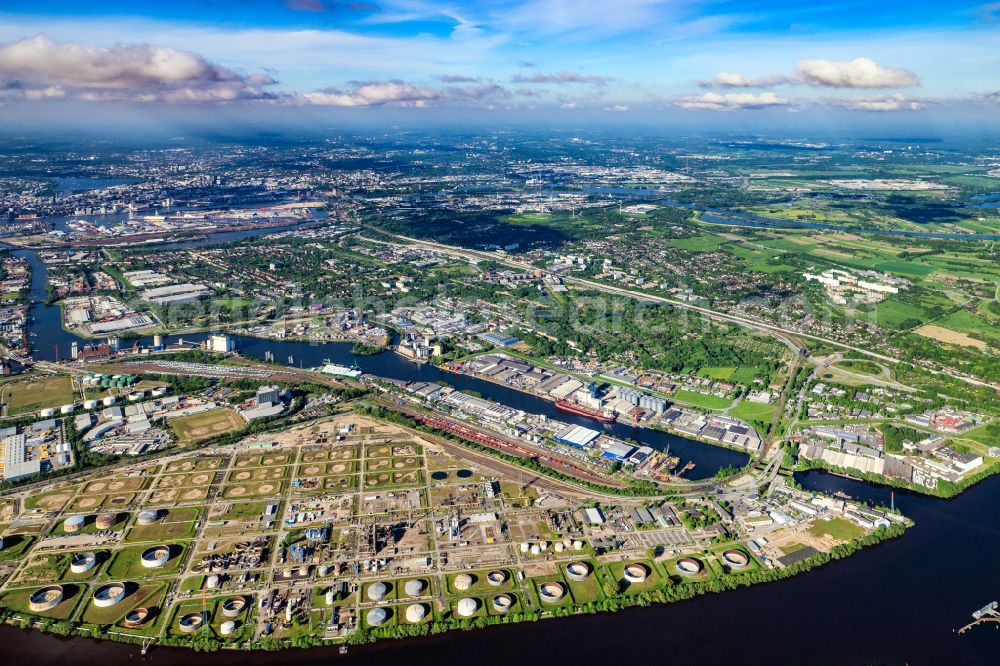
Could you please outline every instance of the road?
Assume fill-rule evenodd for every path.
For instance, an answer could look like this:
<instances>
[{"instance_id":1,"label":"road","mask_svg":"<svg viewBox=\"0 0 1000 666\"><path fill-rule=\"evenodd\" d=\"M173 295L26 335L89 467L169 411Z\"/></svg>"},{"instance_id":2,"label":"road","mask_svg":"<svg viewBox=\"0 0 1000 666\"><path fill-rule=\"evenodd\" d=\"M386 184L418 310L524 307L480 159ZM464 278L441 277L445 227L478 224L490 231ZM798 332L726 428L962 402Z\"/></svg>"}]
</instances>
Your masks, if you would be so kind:
<instances>
[{"instance_id":1,"label":"road","mask_svg":"<svg viewBox=\"0 0 1000 666\"><path fill-rule=\"evenodd\" d=\"M811 340L893 364L902 363L901 359L813 334L801 332L692 304L684 301L613 286L590 280L559 274L503 254L469 249L390 233L366 224L365 229L393 238L404 243L456 256L496 262L516 269L532 271L559 278L565 283L578 285L606 293L623 296L646 302L659 303L695 312L714 320L730 322L754 330L772 335L789 344L790 340L786 336ZM999 386L949 370L941 371L924 368L928 373L948 376L976 386L987 387L1000 391Z\"/></svg>"}]
</instances>

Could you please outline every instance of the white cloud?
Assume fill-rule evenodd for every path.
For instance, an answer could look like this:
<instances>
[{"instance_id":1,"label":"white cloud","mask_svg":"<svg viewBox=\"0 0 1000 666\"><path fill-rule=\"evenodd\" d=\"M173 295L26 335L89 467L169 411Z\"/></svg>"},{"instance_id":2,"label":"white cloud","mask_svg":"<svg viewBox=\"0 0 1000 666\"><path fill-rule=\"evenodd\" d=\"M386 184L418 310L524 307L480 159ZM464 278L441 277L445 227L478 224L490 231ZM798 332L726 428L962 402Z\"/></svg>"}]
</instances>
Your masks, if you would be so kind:
<instances>
[{"instance_id":1,"label":"white cloud","mask_svg":"<svg viewBox=\"0 0 1000 666\"><path fill-rule=\"evenodd\" d=\"M484 104L488 106L494 102L512 97L511 93L496 83L486 83L473 86L437 88L421 86L399 80L351 82L347 88L329 88L301 95L295 100L301 103L320 106L355 107L386 106L424 108L443 103L461 103Z\"/></svg>"},{"instance_id":2,"label":"white cloud","mask_svg":"<svg viewBox=\"0 0 1000 666\"><path fill-rule=\"evenodd\" d=\"M759 88L790 84L798 84L819 87L844 88L900 88L920 85L916 74L904 69L881 66L868 57L860 57L853 60L840 61L819 59L809 60L802 60L796 63L794 75L777 75L756 78L733 72L720 72L711 79L700 81L699 86L705 88Z\"/></svg>"},{"instance_id":3,"label":"white cloud","mask_svg":"<svg viewBox=\"0 0 1000 666\"><path fill-rule=\"evenodd\" d=\"M65 97L66 93L65 89L59 86L51 86L41 89L27 89L22 92L25 99L36 101L46 99L57 99Z\"/></svg>"},{"instance_id":4,"label":"white cloud","mask_svg":"<svg viewBox=\"0 0 1000 666\"><path fill-rule=\"evenodd\" d=\"M628 105L618 104L613 106L604 107L605 111L617 112L621 113L623 112L627 112L631 109Z\"/></svg>"},{"instance_id":5,"label":"white cloud","mask_svg":"<svg viewBox=\"0 0 1000 666\"><path fill-rule=\"evenodd\" d=\"M72 95L81 99L100 99L191 102L274 98L273 94L265 92L263 88L277 83L270 76L263 74L245 76L213 63L194 53L162 47L143 45L122 45L106 48L71 42L57 43L42 34L34 37L0 45L0 89L22 90L25 98L34 100Z\"/></svg>"},{"instance_id":6,"label":"white cloud","mask_svg":"<svg viewBox=\"0 0 1000 666\"><path fill-rule=\"evenodd\" d=\"M846 98L829 98L825 101L830 104L851 110L883 112L896 111L912 111L925 109L927 103L898 94L885 96Z\"/></svg>"},{"instance_id":7,"label":"white cloud","mask_svg":"<svg viewBox=\"0 0 1000 666\"><path fill-rule=\"evenodd\" d=\"M802 60L797 63L796 72L801 81L809 85L839 88L899 88L916 86L920 82L915 74L905 69L880 66L869 58L860 57L850 61L814 60Z\"/></svg>"},{"instance_id":8,"label":"white cloud","mask_svg":"<svg viewBox=\"0 0 1000 666\"><path fill-rule=\"evenodd\" d=\"M389 105L396 106L426 107L440 100L442 95L439 90L417 86L397 80L381 82L357 82L347 89L328 88L323 90L305 94L301 96L302 101L311 105L352 107Z\"/></svg>"},{"instance_id":9,"label":"white cloud","mask_svg":"<svg viewBox=\"0 0 1000 666\"><path fill-rule=\"evenodd\" d=\"M724 111L746 109L758 109L771 107L790 106L793 102L789 99L780 97L772 92L763 92L758 94L748 93L730 93L722 94L710 92L700 95L682 96L674 99L674 104L684 109Z\"/></svg>"},{"instance_id":10,"label":"white cloud","mask_svg":"<svg viewBox=\"0 0 1000 666\"><path fill-rule=\"evenodd\" d=\"M795 82L793 78L781 75L761 78L749 78L740 73L726 72L720 72L711 79L700 81L699 86L703 88L754 88L767 87Z\"/></svg>"}]
</instances>

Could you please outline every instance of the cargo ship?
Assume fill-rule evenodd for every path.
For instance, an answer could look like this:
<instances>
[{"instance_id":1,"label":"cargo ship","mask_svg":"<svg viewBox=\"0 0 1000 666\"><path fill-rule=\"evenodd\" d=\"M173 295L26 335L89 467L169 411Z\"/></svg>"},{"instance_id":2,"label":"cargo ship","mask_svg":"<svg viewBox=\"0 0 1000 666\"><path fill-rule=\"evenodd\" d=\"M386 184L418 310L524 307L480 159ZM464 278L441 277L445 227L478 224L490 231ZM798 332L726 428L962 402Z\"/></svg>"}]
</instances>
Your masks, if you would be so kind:
<instances>
[{"instance_id":1,"label":"cargo ship","mask_svg":"<svg viewBox=\"0 0 1000 666\"><path fill-rule=\"evenodd\" d=\"M580 405L563 400L558 400L555 404L557 409L607 423L613 422L617 419L614 415L608 416L597 410L584 407Z\"/></svg>"}]
</instances>

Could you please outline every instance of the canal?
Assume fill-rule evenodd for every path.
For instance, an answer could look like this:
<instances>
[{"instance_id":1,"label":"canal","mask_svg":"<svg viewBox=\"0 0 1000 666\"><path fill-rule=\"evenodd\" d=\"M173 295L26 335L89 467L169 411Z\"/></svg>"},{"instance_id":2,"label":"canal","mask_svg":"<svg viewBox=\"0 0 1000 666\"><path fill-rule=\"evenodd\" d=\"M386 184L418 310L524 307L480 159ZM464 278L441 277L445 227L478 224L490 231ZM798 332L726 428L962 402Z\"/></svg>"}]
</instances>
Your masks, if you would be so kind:
<instances>
[{"instance_id":1,"label":"canal","mask_svg":"<svg viewBox=\"0 0 1000 666\"><path fill-rule=\"evenodd\" d=\"M743 467L750 458L744 453L710 445L661 431L632 426L625 423L602 424L590 419L557 410L552 402L507 386L469 376L444 371L432 365L415 363L391 352L367 356L357 356L352 353L353 344L275 340L233 335L238 351L246 356L263 360L270 353L276 361L307 368L320 366L327 360L347 366L357 365L366 373L397 380L445 383L459 390L475 392L487 398L530 413L542 414L549 418L602 430L608 434L624 440L631 440L680 457L682 465L690 462L695 464L687 478L695 479L712 477L719 469L730 466ZM36 360L68 359L73 341L83 346L86 341L62 328L60 306L44 304L47 269L36 253L28 250L14 250L14 254L25 257L31 266L32 276L30 295L34 303L30 310L29 335ZM187 247L248 237L255 232L232 232L228 235L218 234L203 240L172 244L170 248ZM163 336L164 343L170 344L180 340L196 342L206 339L208 332ZM152 345L151 336L138 339L141 344ZM124 340L122 344L131 344L135 340Z\"/></svg>"}]
</instances>

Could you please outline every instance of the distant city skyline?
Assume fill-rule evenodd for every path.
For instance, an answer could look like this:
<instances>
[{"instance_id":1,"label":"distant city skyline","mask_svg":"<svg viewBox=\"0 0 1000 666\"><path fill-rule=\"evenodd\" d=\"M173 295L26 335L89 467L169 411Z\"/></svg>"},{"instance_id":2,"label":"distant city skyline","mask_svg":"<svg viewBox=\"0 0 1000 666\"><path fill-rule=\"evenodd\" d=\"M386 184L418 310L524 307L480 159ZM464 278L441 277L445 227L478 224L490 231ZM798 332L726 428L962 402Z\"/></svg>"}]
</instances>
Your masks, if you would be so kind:
<instances>
[{"instance_id":1,"label":"distant city skyline","mask_svg":"<svg viewBox=\"0 0 1000 666\"><path fill-rule=\"evenodd\" d=\"M518 0L448 4L431 0L344 2L337 0L185 0L143 3L47 1L0 11L0 117L23 122L88 103L174 116L165 107L233 108L260 107L271 115L292 114L294 109L411 109L417 117L433 117L419 110L432 108L564 118L625 115L653 118L718 113L775 117L779 114L928 116L939 118L971 114L989 121L1000 112L1000 2L840 2L809 6L777 0L759 2L628 0Z\"/></svg>"}]
</instances>

